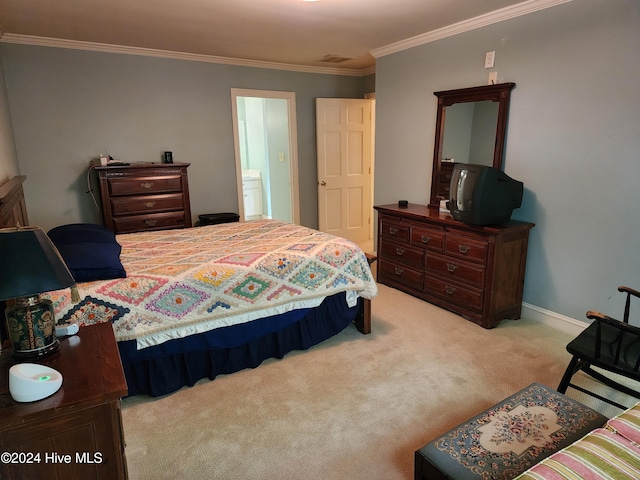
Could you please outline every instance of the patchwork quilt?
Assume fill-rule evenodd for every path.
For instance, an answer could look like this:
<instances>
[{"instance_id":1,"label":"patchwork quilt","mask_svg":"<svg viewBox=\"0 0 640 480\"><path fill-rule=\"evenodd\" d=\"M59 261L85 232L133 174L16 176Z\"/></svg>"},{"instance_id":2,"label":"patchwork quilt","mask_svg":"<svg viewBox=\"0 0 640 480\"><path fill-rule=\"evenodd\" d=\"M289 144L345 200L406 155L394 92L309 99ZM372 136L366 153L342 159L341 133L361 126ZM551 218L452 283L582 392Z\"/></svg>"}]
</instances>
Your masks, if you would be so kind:
<instances>
[{"instance_id":1,"label":"patchwork quilt","mask_svg":"<svg viewBox=\"0 0 640 480\"><path fill-rule=\"evenodd\" d=\"M359 296L371 300L378 292L364 253L354 244L348 240L301 226L273 220L257 220L177 230L134 233L116 236L122 248L121 259L128 277L78 284L81 302L73 304L69 290L48 293L54 304L58 322L77 322L80 326L108 321L113 323L116 339L120 341L136 339L139 349L169 340L292 310L319 305L325 297L344 291L354 300Z\"/></svg>"}]
</instances>

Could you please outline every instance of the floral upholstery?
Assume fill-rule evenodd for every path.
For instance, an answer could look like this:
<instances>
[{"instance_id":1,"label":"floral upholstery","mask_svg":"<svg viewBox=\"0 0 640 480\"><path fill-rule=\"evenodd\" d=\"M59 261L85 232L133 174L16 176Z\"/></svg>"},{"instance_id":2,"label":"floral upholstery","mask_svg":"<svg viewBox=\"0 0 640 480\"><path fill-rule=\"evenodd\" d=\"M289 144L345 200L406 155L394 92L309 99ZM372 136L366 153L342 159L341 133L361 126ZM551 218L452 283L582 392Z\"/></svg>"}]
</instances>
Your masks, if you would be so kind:
<instances>
[{"instance_id":1,"label":"floral upholstery","mask_svg":"<svg viewBox=\"0 0 640 480\"><path fill-rule=\"evenodd\" d=\"M589 408L543 385L534 383L473 418L435 439L416 452L416 479L455 479L510 480L542 459L583 437L586 433L604 425L607 419Z\"/></svg>"}]
</instances>

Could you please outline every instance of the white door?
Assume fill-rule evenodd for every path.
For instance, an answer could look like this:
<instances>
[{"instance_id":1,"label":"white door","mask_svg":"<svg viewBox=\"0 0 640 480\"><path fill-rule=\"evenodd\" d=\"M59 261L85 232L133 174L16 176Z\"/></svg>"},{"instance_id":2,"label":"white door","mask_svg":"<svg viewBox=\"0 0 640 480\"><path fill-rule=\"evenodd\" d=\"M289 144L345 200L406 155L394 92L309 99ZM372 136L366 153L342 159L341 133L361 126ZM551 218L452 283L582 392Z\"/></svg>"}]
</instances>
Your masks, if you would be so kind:
<instances>
[{"instance_id":1,"label":"white door","mask_svg":"<svg viewBox=\"0 0 640 480\"><path fill-rule=\"evenodd\" d=\"M316 104L318 190L319 230L346 238L354 242L360 242L369 239L372 214L371 185L372 148L371 99L362 99L317 98Z\"/></svg>"}]
</instances>

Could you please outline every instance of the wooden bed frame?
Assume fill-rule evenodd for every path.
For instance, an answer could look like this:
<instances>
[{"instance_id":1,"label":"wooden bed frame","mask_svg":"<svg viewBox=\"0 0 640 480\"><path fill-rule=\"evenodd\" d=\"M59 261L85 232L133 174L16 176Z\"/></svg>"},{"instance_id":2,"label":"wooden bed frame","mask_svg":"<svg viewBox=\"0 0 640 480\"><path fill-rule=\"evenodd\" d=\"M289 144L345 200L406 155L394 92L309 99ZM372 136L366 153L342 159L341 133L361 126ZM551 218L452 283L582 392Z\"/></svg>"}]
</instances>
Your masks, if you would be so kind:
<instances>
[{"instance_id":1,"label":"wooden bed frame","mask_svg":"<svg viewBox=\"0 0 640 480\"><path fill-rule=\"evenodd\" d=\"M4 228L29 225L25 199L22 185L26 179L26 176L16 176L11 179L0 186L0 228ZM366 334L371 333L371 300L362 298L361 307L354 323L359 332ZM375 262L375 257L368 256L369 263Z\"/></svg>"},{"instance_id":2,"label":"wooden bed frame","mask_svg":"<svg viewBox=\"0 0 640 480\"><path fill-rule=\"evenodd\" d=\"M0 186L0 228L14 227L19 226L24 226L28 225L28 220L26 206L22 184L26 180L26 176L16 176L11 179Z\"/></svg>"}]
</instances>

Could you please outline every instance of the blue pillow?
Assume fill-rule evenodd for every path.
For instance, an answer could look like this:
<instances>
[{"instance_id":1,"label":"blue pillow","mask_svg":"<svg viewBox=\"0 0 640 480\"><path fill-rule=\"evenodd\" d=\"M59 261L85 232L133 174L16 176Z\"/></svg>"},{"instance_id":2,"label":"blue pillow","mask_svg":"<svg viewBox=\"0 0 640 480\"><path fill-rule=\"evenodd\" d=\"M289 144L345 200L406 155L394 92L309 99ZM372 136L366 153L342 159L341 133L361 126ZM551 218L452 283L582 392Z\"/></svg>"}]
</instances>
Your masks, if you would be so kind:
<instances>
[{"instance_id":1,"label":"blue pillow","mask_svg":"<svg viewBox=\"0 0 640 480\"><path fill-rule=\"evenodd\" d=\"M96 224L68 224L51 229L47 234L56 246L78 243L112 243L116 242L114 233L104 226Z\"/></svg>"},{"instance_id":2,"label":"blue pillow","mask_svg":"<svg viewBox=\"0 0 640 480\"><path fill-rule=\"evenodd\" d=\"M126 277L126 272L120 260L121 247L117 242L113 233L104 226L93 224L70 224L53 228L47 234L60 253L76 282L85 282Z\"/></svg>"}]
</instances>

